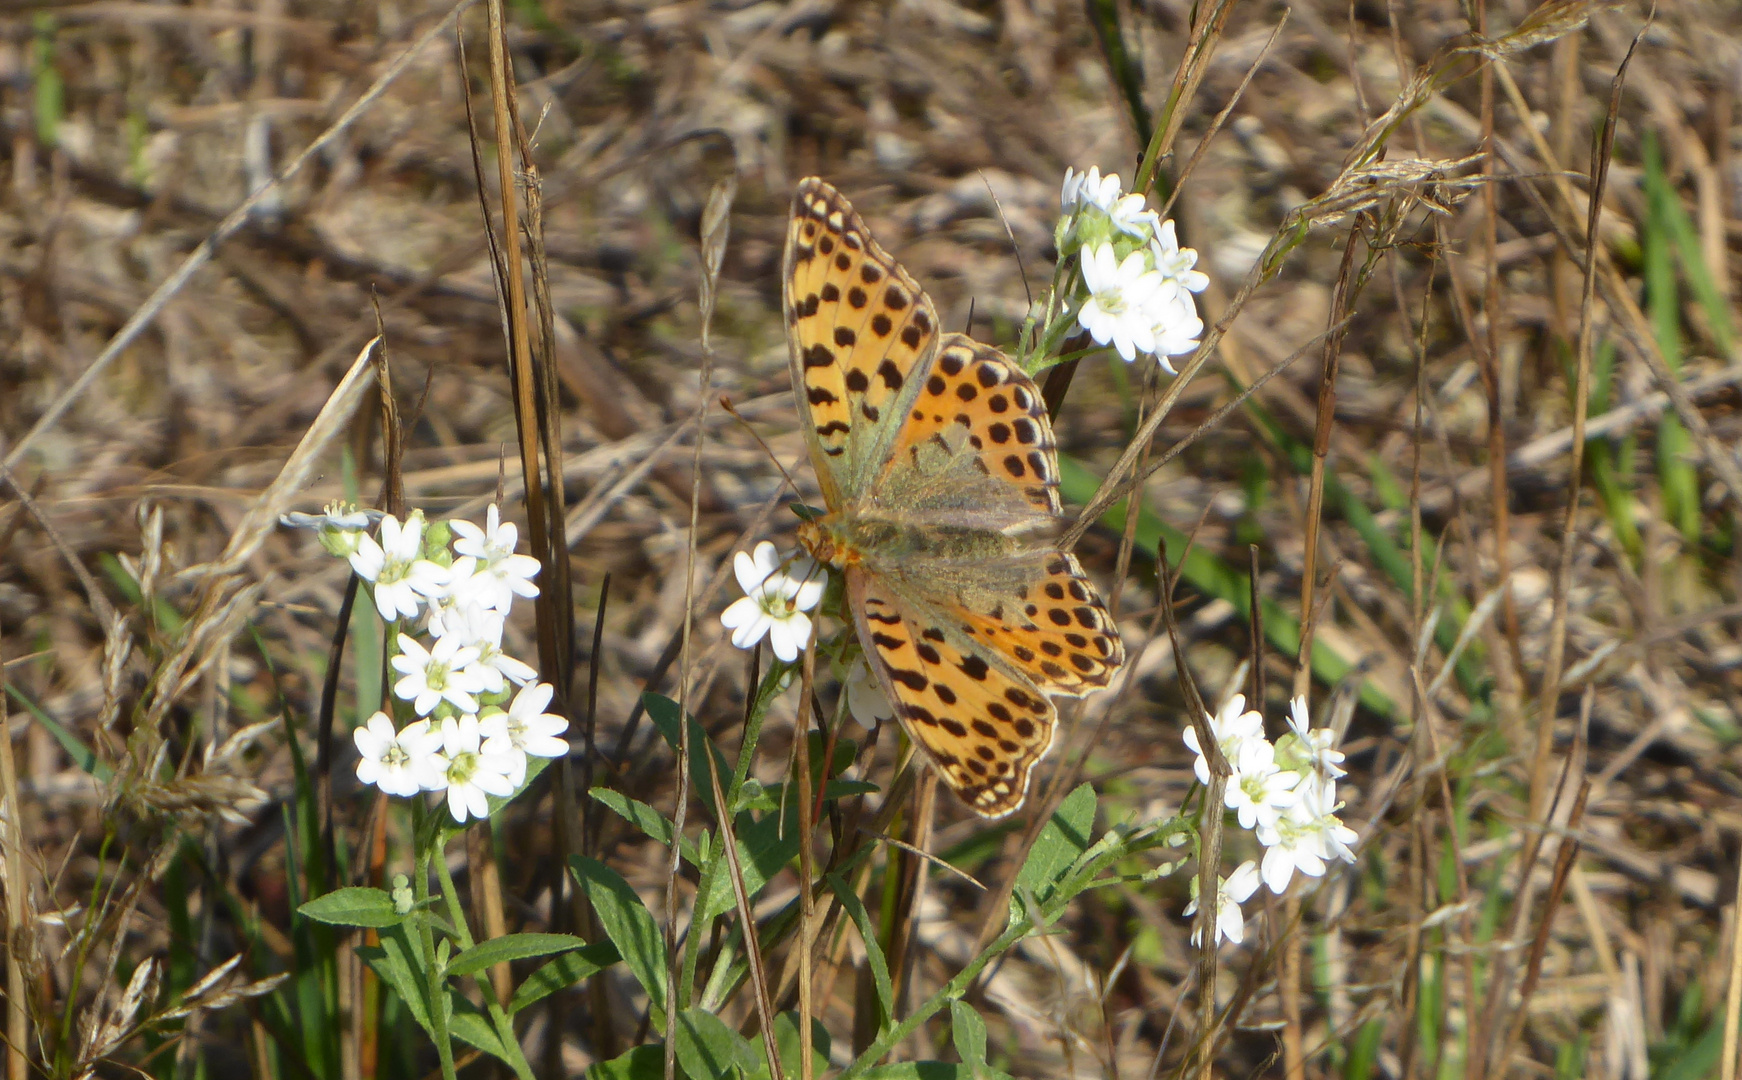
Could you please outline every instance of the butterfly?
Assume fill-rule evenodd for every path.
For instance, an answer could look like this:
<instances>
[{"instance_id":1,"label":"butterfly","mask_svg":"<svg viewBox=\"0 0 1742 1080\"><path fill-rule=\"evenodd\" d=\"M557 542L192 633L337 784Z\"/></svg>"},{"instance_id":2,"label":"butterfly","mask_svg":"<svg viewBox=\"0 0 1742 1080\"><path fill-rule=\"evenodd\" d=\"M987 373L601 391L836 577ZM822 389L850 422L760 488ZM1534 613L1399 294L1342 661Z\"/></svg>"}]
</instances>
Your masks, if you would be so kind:
<instances>
[{"instance_id":1,"label":"butterfly","mask_svg":"<svg viewBox=\"0 0 1742 1080\"><path fill-rule=\"evenodd\" d=\"M1105 686L1124 661L1123 645L1109 613L1075 557L1053 544L1061 515L1056 447L1042 395L1027 373L1002 352L960 333L942 333L934 303L907 272L874 241L847 199L820 178L799 183L784 250L783 299L795 396L828 513L801 525L800 542L813 556L843 572L846 601L871 667L905 729L941 777L975 813L998 818L1022 807L1034 768L1050 749L1058 727L1052 695L1080 697Z\"/></svg>"}]
</instances>

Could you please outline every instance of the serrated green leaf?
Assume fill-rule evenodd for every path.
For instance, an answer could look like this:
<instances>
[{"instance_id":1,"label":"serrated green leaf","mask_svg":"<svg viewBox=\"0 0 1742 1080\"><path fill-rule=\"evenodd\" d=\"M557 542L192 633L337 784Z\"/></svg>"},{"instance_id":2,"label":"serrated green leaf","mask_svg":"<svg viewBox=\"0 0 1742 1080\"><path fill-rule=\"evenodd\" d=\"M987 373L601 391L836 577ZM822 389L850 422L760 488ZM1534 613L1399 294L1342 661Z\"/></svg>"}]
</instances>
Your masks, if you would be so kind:
<instances>
[{"instance_id":1,"label":"serrated green leaf","mask_svg":"<svg viewBox=\"0 0 1742 1080\"><path fill-rule=\"evenodd\" d=\"M750 1072L758 1064L758 1056L747 1041L711 1011L691 1007L678 1013L676 1025L676 1056L684 1074L692 1080L729 1080Z\"/></svg>"},{"instance_id":2,"label":"serrated green leaf","mask_svg":"<svg viewBox=\"0 0 1742 1080\"><path fill-rule=\"evenodd\" d=\"M662 1045L649 1044L635 1047L611 1061L597 1063L587 1069L582 1080L664 1080L664 1053Z\"/></svg>"},{"instance_id":3,"label":"serrated green leaf","mask_svg":"<svg viewBox=\"0 0 1742 1080\"><path fill-rule=\"evenodd\" d=\"M1052 893L1058 882L1090 844L1096 807L1096 797L1091 785L1083 783L1070 793L1042 829L1017 877L1017 890L1028 889L1037 900L1044 901Z\"/></svg>"},{"instance_id":4,"label":"serrated green leaf","mask_svg":"<svg viewBox=\"0 0 1742 1080\"><path fill-rule=\"evenodd\" d=\"M397 925L405 918L397 910L390 895L383 890L370 887L344 887L304 903L297 909L299 914L316 921L333 925L375 928L384 928Z\"/></svg>"},{"instance_id":5,"label":"serrated green leaf","mask_svg":"<svg viewBox=\"0 0 1742 1080\"><path fill-rule=\"evenodd\" d=\"M468 975L499 963L535 957L552 955L580 948L587 943L574 935L545 933L515 933L484 941L462 952L449 963L447 970L450 975L459 976Z\"/></svg>"},{"instance_id":6,"label":"serrated green leaf","mask_svg":"<svg viewBox=\"0 0 1742 1080\"><path fill-rule=\"evenodd\" d=\"M598 860L579 856L570 856L570 870L586 893L598 916L602 927L630 970L648 994L653 1008L664 1013L667 1000L667 963L664 942L654 918L634 891L620 875Z\"/></svg>"},{"instance_id":7,"label":"serrated green leaf","mask_svg":"<svg viewBox=\"0 0 1742 1080\"><path fill-rule=\"evenodd\" d=\"M532 972L517 988L507 1010L512 1015L551 994L572 985L622 959L612 942L606 941L587 946L561 955Z\"/></svg>"},{"instance_id":8,"label":"serrated green leaf","mask_svg":"<svg viewBox=\"0 0 1742 1080\"><path fill-rule=\"evenodd\" d=\"M977 1012L965 1002L955 998L950 1004L953 1043L964 1064L970 1067L976 1074L986 1068L987 1035L984 1022Z\"/></svg>"}]
</instances>

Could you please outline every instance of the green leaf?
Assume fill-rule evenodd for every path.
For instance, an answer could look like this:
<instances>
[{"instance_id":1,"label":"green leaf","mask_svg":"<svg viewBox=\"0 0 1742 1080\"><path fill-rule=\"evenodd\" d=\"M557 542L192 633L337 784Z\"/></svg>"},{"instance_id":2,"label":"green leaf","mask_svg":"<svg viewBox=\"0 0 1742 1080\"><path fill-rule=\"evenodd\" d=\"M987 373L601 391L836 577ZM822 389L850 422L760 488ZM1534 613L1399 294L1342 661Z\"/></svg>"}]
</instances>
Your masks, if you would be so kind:
<instances>
[{"instance_id":1,"label":"green leaf","mask_svg":"<svg viewBox=\"0 0 1742 1080\"><path fill-rule=\"evenodd\" d=\"M589 790L589 796L608 807L650 838L670 848L673 829L671 821L654 808L613 789L600 786ZM682 846L681 856L693 865L700 865L701 860L693 841L685 837Z\"/></svg>"},{"instance_id":2,"label":"green leaf","mask_svg":"<svg viewBox=\"0 0 1742 1080\"><path fill-rule=\"evenodd\" d=\"M1083 783L1070 793L1041 831L1017 877L1017 893L1026 887L1037 900L1044 901L1081 854L1089 847L1096 807L1096 798L1091 784Z\"/></svg>"},{"instance_id":3,"label":"green leaf","mask_svg":"<svg viewBox=\"0 0 1742 1080\"><path fill-rule=\"evenodd\" d=\"M955 999L950 1002L953 1043L964 1064L969 1066L976 1074L986 1069L987 1034L984 1022L977 1012L965 1002L959 999Z\"/></svg>"},{"instance_id":4,"label":"green leaf","mask_svg":"<svg viewBox=\"0 0 1742 1080\"><path fill-rule=\"evenodd\" d=\"M614 945L608 941L598 943L561 955L534 971L520 984L507 1008L508 1013L512 1015L552 993L572 985L622 959Z\"/></svg>"},{"instance_id":5,"label":"green leaf","mask_svg":"<svg viewBox=\"0 0 1742 1080\"><path fill-rule=\"evenodd\" d=\"M964 1065L934 1061L892 1063L871 1069L858 1075L863 1080L973 1080L973 1071Z\"/></svg>"},{"instance_id":6,"label":"green leaf","mask_svg":"<svg viewBox=\"0 0 1742 1080\"><path fill-rule=\"evenodd\" d=\"M726 1080L750 1072L758 1064L758 1056L747 1041L712 1012L697 1007L678 1012L676 1026L676 1056L684 1074L692 1080Z\"/></svg>"},{"instance_id":7,"label":"green leaf","mask_svg":"<svg viewBox=\"0 0 1742 1080\"><path fill-rule=\"evenodd\" d=\"M893 994L892 981L876 930L864 905L839 874L828 874L825 880L857 929L865 948L877 997L878 1019L878 1031L882 1032L891 1021L893 1009Z\"/></svg>"},{"instance_id":8,"label":"green leaf","mask_svg":"<svg viewBox=\"0 0 1742 1080\"><path fill-rule=\"evenodd\" d=\"M457 976L469 975L499 963L566 952L587 945L584 940L573 935L544 933L515 933L484 941L462 952L448 964L447 974Z\"/></svg>"},{"instance_id":9,"label":"green leaf","mask_svg":"<svg viewBox=\"0 0 1742 1080\"><path fill-rule=\"evenodd\" d=\"M777 1050L783 1074L789 1080L802 1076L800 1035L796 1012L785 1012L776 1016L774 1023ZM820 1077L828 1071L831 1039L821 1021L812 1017L812 1075ZM758 1042L757 1069L750 1076L750 1080L766 1080L770 1075L764 1045Z\"/></svg>"},{"instance_id":10,"label":"green leaf","mask_svg":"<svg viewBox=\"0 0 1742 1080\"><path fill-rule=\"evenodd\" d=\"M594 1064L584 1072L583 1080L664 1080L664 1052L662 1046L655 1044L636 1046L614 1060Z\"/></svg>"},{"instance_id":11,"label":"green leaf","mask_svg":"<svg viewBox=\"0 0 1742 1080\"><path fill-rule=\"evenodd\" d=\"M690 748L690 780L700 799L706 804L712 805L712 789L707 770L707 759L704 754L711 752L723 791L729 793L734 772L721 751L716 747L696 720L691 716L688 720ZM679 709L677 704L669 698L651 692L642 695L648 716L674 751L679 745Z\"/></svg>"},{"instance_id":12,"label":"green leaf","mask_svg":"<svg viewBox=\"0 0 1742 1080\"><path fill-rule=\"evenodd\" d=\"M639 897L621 876L600 861L580 856L570 856L571 871L588 896L608 937L649 996L652 1007L662 1013L666 1012L667 992L667 962L663 939L653 917Z\"/></svg>"},{"instance_id":13,"label":"green leaf","mask_svg":"<svg viewBox=\"0 0 1742 1080\"><path fill-rule=\"evenodd\" d=\"M512 1064L512 1060L505 1049L492 1023L482 1010L466 998L450 991L448 995L450 1004L449 1029L452 1036L480 1050Z\"/></svg>"},{"instance_id":14,"label":"green leaf","mask_svg":"<svg viewBox=\"0 0 1742 1080\"><path fill-rule=\"evenodd\" d=\"M309 901L298 908L298 912L308 918L327 924L358 927L383 928L397 925L405 918L396 908L389 894L383 890L369 887L344 887Z\"/></svg>"},{"instance_id":15,"label":"green leaf","mask_svg":"<svg viewBox=\"0 0 1742 1080\"><path fill-rule=\"evenodd\" d=\"M403 927L394 927L381 934L379 946L358 946L355 952L402 1001L416 1022L428 1033L433 1033L421 963L416 945L410 942Z\"/></svg>"},{"instance_id":16,"label":"green leaf","mask_svg":"<svg viewBox=\"0 0 1742 1080\"><path fill-rule=\"evenodd\" d=\"M780 816L770 815L753 822L744 817L738 818L737 851L746 894L752 898L798 854L798 832L796 826L796 803L789 801L784 830ZM704 922L734 908L735 896L727 867L723 866L714 875L707 902L702 909Z\"/></svg>"}]
</instances>

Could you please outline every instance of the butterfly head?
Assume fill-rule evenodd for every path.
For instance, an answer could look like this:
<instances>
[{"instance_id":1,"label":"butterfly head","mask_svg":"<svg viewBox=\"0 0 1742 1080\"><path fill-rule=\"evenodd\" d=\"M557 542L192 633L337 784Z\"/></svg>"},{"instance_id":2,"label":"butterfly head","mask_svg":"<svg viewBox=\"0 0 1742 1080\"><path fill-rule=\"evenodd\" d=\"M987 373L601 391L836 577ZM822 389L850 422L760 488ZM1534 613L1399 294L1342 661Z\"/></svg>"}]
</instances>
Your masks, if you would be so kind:
<instances>
[{"instance_id":1,"label":"butterfly head","mask_svg":"<svg viewBox=\"0 0 1742 1080\"><path fill-rule=\"evenodd\" d=\"M798 541L817 561L843 570L861 560L860 550L845 534L838 519L831 515L802 521L798 530Z\"/></svg>"}]
</instances>

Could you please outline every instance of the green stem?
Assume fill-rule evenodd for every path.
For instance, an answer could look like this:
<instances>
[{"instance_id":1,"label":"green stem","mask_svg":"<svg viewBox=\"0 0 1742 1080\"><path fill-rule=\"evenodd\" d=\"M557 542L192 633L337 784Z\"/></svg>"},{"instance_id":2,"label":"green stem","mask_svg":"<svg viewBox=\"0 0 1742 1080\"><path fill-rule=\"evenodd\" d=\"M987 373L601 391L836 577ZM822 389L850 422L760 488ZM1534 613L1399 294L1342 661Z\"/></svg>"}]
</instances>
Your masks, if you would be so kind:
<instances>
[{"instance_id":1,"label":"green stem","mask_svg":"<svg viewBox=\"0 0 1742 1080\"><path fill-rule=\"evenodd\" d=\"M775 663L764 675L746 720L745 729L732 779L725 793L728 811L735 802L747 776L767 711L773 699L779 695L779 679L786 667ZM708 926L696 925L688 932L679 985L675 989L676 1011L691 1005L703 939L710 935L711 921ZM720 844L702 870L697 893L697 917L702 916L701 906L711 895L724 858L724 829L719 836Z\"/></svg>"},{"instance_id":2,"label":"green stem","mask_svg":"<svg viewBox=\"0 0 1742 1080\"><path fill-rule=\"evenodd\" d=\"M437 969L433 926L428 918L419 918L417 923L425 970L428 979L427 992L428 1009L443 1080L457 1080L448 1023L448 1002L444 977ZM418 851L413 881L417 910L424 911L429 895L429 869L433 852L439 855L439 840ZM421 799L413 799L414 835L423 836L426 809ZM445 889L451 892L451 885L447 885L444 860L435 857L434 862L442 868Z\"/></svg>"},{"instance_id":3,"label":"green stem","mask_svg":"<svg viewBox=\"0 0 1742 1080\"><path fill-rule=\"evenodd\" d=\"M499 1040L510 1057L509 1062L519 1080L536 1080L525 1057L513 1028L512 1021L497 998L494 985L485 970L474 977L486 1002L486 1009L496 1029ZM448 910L450 919L457 933L462 951L473 947L474 942L450 872L445 859L438 857L433 860L442 884L443 898Z\"/></svg>"}]
</instances>

